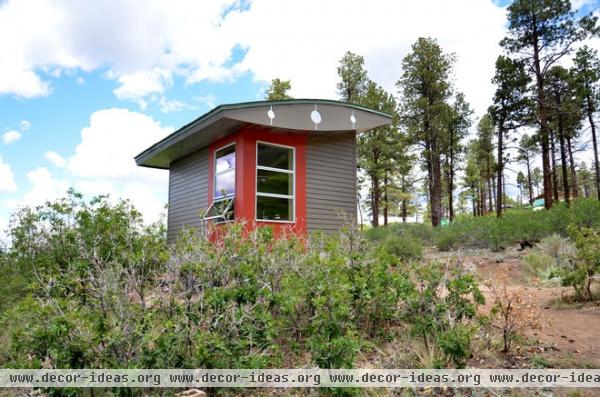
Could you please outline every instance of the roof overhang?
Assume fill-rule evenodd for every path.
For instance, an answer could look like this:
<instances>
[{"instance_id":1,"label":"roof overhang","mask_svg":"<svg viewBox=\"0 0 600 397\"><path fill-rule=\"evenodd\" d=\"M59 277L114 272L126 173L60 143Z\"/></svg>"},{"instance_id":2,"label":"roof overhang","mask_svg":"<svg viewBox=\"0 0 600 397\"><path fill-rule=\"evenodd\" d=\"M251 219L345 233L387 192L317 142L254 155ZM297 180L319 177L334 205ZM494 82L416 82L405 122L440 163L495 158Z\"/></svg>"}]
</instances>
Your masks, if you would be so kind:
<instances>
[{"instance_id":1,"label":"roof overhang","mask_svg":"<svg viewBox=\"0 0 600 397\"><path fill-rule=\"evenodd\" d=\"M134 158L138 166L168 169L172 162L206 146L238 130L242 125L251 124L289 132L302 131L317 133L328 133L350 131L360 132L391 124L393 119L390 115L353 104L329 100L293 99L294 100L252 102L219 106L190 123L184 126L142 152Z\"/></svg>"}]
</instances>

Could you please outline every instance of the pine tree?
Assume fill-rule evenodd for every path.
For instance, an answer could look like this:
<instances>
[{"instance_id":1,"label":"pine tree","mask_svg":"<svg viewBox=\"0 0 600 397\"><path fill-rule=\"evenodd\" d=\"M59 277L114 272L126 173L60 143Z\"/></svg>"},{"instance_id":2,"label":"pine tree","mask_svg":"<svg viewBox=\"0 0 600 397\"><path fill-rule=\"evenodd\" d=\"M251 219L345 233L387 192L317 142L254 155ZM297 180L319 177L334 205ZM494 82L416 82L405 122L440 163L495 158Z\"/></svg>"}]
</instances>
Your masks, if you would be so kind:
<instances>
[{"instance_id":1,"label":"pine tree","mask_svg":"<svg viewBox=\"0 0 600 397\"><path fill-rule=\"evenodd\" d=\"M490 115L486 113L480 120L477 127L477 163L479 168L481 183L481 202L482 214L493 210L494 207L493 202L494 198L492 186L492 182L496 166L495 162L493 137L495 133L495 129Z\"/></svg>"},{"instance_id":2,"label":"pine tree","mask_svg":"<svg viewBox=\"0 0 600 397\"><path fill-rule=\"evenodd\" d=\"M482 215L483 212L481 208L481 197L480 199L481 191L480 187L481 185L481 174L479 169L478 156L478 144L477 140L471 140L467 147L466 164L463 179L463 187L466 189L461 193L467 196L471 200L473 217L474 216Z\"/></svg>"},{"instance_id":3,"label":"pine tree","mask_svg":"<svg viewBox=\"0 0 600 397\"><path fill-rule=\"evenodd\" d=\"M447 107L447 113L445 118L446 124L446 130L442 139L443 169L446 182L446 186L448 202L448 216L451 222L454 218L454 203L453 203L456 174L459 168L458 164L461 158L465 148L463 142L464 138L468 135L468 130L471 125L471 116L473 112L462 93L458 93L455 97L453 105Z\"/></svg>"},{"instance_id":4,"label":"pine tree","mask_svg":"<svg viewBox=\"0 0 600 397\"><path fill-rule=\"evenodd\" d=\"M502 216L503 182L503 176L505 160L505 150L508 142L512 139L511 134L516 129L529 121L530 100L526 97L530 80L525 71L522 62L516 61L504 56L499 56L496 62L496 72L492 81L497 87L489 113L496 128L497 144L497 178L496 213L498 218Z\"/></svg>"},{"instance_id":5,"label":"pine tree","mask_svg":"<svg viewBox=\"0 0 600 397\"><path fill-rule=\"evenodd\" d=\"M561 177L563 194L566 202L570 204L570 197L568 157L568 152L567 145L579 129L582 115L579 109L579 104L570 76L569 71L561 66L554 66L548 71L547 78L547 86L548 107L551 111L548 121L551 129L559 144L559 148L562 172ZM576 184L576 178L572 181Z\"/></svg>"},{"instance_id":6,"label":"pine tree","mask_svg":"<svg viewBox=\"0 0 600 397\"><path fill-rule=\"evenodd\" d=\"M364 66L364 58L361 56L348 51L347 51L340 61L337 70L340 80L337 85L338 93L341 101L355 103L359 103L367 88L368 81L367 72Z\"/></svg>"},{"instance_id":7,"label":"pine tree","mask_svg":"<svg viewBox=\"0 0 600 397\"><path fill-rule=\"evenodd\" d=\"M600 61L598 57L597 51L593 50L586 46L584 46L578 50L574 59L574 66L572 70L573 79L575 83L578 96L582 102L583 111L589 122L592 136L593 149L594 155L595 183L595 189L600 201L600 168L597 137L597 126L594 117L599 108L600 94L599 84L600 76Z\"/></svg>"},{"instance_id":8,"label":"pine tree","mask_svg":"<svg viewBox=\"0 0 600 397\"><path fill-rule=\"evenodd\" d=\"M283 100L292 99L288 92L291 88L291 80L281 80L278 78L271 80L271 84L268 90L266 98L268 100Z\"/></svg>"},{"instance_id":9,"label":"pine tree","mask_svg":"<svg viewBox=\"0 0 600 397\"><path fill-rule=\"evenodd\" d=\"M544 185L544 193L545 207L549 209L552 205L552 175L550 153L550 132L548 124L549 112L545 89L548 70L562 58L571 52L574 44L583 39L596 30L596 18L588 15L577 22L569 0L515 0L508 8L508 35L499 43L509 52L518 56L527 66L534 78L535 86L536 112L539 129L539 140L541 144Z\"/></svg>"},{"instance_id":10,"label":"pine tree","mask_svg":"<svg viewBox=\"0 0 600 397\"><path fill-rule=\"evenodd\" d=\"M401 98L401 120L406 129L412 143L419 145L422 150L421 155L424 162L428 177L429 202L432 226L439 226L442 215L442 190L441 153L444 131L444 120L447 109L447 101L451 94L450 74L454 60L454 56L443 52L436 40L429 38L420 38L411 46L411 51L402 61L403 74L396 84Z\"/></svg>"},{"instance_id":11,"label":"pine tree","mask_svg":"<svg viewBox=\"0 0 600 397\"><path fill-rule=\"evenodd\" d=\"M525 134L521 138L518 148L518 153L517 160L521 162L526 166L527 178L527 186L529 198L529 203L532 204L534 195L533 194L533 188L534 184L531 166L533 161L535 157L539 152L538 144L535 137L531 137Z\"/></svg>"},{"instance_id":12,"label":"pine tree","mask_svg":"<svg viewBox=\"0 0 600 397\"><path fill-rule=\"evenodd\" d=\"M523 201L523 187L527 187L528 181L522 171L519 171L516 178L516 182L517 186L519 189L519 204L522 205Z\"/></svg>"},{"instance_id":13,"label":"pine tree","mask_svg":"<svg viewBox=\"0 0 600 397\"><path fill-rule=\"evenodd\" d=\"M358 138L358 167L368 175L369 184L372 226L379 226L379 220L381 203L384 207L384 223L387 224L388 202L387 194L395 171L396 161L396 155L399 150L400 141L397 126L397 117L395 117L392 126L384 126L362 134ZM359 98L361 104L372 109L381 111L390 114L394 114L397 106L394 97L372 81L368 81L364 95Z\"/></svg>"}]
</instances>

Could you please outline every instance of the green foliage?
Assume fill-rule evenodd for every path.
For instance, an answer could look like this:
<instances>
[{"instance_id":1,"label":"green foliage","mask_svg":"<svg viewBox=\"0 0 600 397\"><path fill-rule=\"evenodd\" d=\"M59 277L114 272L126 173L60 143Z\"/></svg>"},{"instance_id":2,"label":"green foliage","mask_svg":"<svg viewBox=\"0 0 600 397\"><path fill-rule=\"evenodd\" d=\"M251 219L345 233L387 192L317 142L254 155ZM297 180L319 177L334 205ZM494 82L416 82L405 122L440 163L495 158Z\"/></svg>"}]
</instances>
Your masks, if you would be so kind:
<instances>
[{"instance_id":1,"label":"green foliage","mask_svg":"<svg viewBox=\"0 0 600 397\"><path fill-rule=\"evenodd\" d=\"M340 98L343 102L359 103L360 97L364 94L368 80L366 69L364 67L364 57L347 51L340 61L337 69L337 73L340 78L340 82L337 83L337 87Z\"/></svg>"},{"instance_id":2,"label":"green foliage","mask_svg":"<svg viewBox=\"0 0 600 397\"><path fill-rule=\"evenodd\" d=\"M371 228L366 232L366 236L369 241L377 243L382 243L389 236L398 236L416 239L421 241L423 245L432 245L433 241L434 229L431 225L422 223L394 223L383 227Z\"/></svg>"},{"instance_id":3,"label":"green foliage","mask_svg":"<svg viewBox=\"0 0 600 397\"><path fill-rule=\"evenodd\" d=\"M593 296L591 288L591 284L594 277L600 270L600 232L598 228L594 229L585 227L578 227L572 224L568 229L570 237L577 249L577 255L571 266L565 270L563 277L563 285L573 286L577 297L582 298L585 294L589 300L593 300Z\"/></svg>"},{"instance_id":4,"label":"green foliage","mask_svg":"<svg viewBox=\"0 0 600 397\"><path fill-rule=\"evenodd\" d=\"M283 80L276 78L272 80L267 93L266 100L283 100L292 99L288 92L291 88L291 80Z\"/></svg>"},{"instance_id":5,"label":"green foliage","mask_svg":"<svg viewBox=\"0 0 600 397\"><path fill-rule=\"evenodd\" d=\"M372 247L355 228L336 236L312 235L308 240L275 238L270 227L248 231L244 224L221 225L218 239L208 239L191 230L184 231L174 245L167 246L162 225L143 226L139 215L127 202L111 203L102 197L86 203L74 192L67 199L18 213L11 225L13 244L7 252L10 264L31 271L32 277L22 300L8 309L0 319L0 364L31 369L46 366L57 368L256 368L304 365L307 357L314 365L327 368L354 367L357 355L381 339L391 340L394 329L404 323L415 337L426 341L438 354L436 365L465 366L474 325L475 307L483 301L473 277L437 264L410 267L383 248ZM415 225L414 236L430 232Z\"/></svg>"},{"instance_id":6,"label":"green foliage","mask_svg":"<svg viewBox=\"0 0 600 397\"><path fill-rule=\"evenodd\" d=\"M461 273L461 269L446 269L440 264L432 263L430 264L420 264L413 266L403 273L408 273L413 276L403 280L401 317L410 325L410 331L412 335L421 338L427 350L433 345L437 345L445 355L445 360L439 362L450 361L459 367L464 366L469 354L470 341L474 325L472 321L476 316L476 306L485 302L484 298L478 287L474 275ZM448 293L444 296L439 294L440 288L445 288Z\"/></svg>"},{"instance_id":7,"label":"green foliage","mask_svg":"<svg viewBox=\"0 0 600 397\"><path fill-rule=\"evenodd\" d=\"M542 356L537 356L537 355L532 358L531 363L531 367L534 368L541 369L546 368L550 368L551 364L547 359Z\"/></svg>"},{"instance_id":8,"label":"green foliage","mask_svg":"<svg viewBox=\"0 0 600 397\"><path fill-rule=\"evenodd\" d=\"M416 260L421 258L423 253L423 249L421 241L412 237L391 236L391 235L383 241L383 246L387 253L399 258L404 261Z\"/></svg>"},{"instance_id":9,"label":"green foliage","mask_svg":"<svg viewBox=\"0 0 600 397\"><path fill-rule=\"evenodd\" d=\"M438 226L442 216L442 160L441 156L444 146L456 149L456 145L450 142L447 127L449 106L447 102L452 94L450 77L455 59L454 54L446 54L435 39L421 37L411 46L411 52L404 57L402 63L402 75L396 84L401 98L400 114L402 123L406 129L409 143L417 145L423 149L420 154L429 177L429 195L432 225ZM454 138L458 131L452 127Z\"/></svg>"},{"instance_id":10,"label":"green foliage","mask_svg":"<svg viewBox=\"0 0 600 397\"><path fill-rule=\"evenodd\" d=\"M588 227L600 227L600 201L589 199L575 199L568 208L564 203L557 204L549 210L538 211L524 210L509 210L499 220L490 215L477 217L466 216L460 217L447 227L434 230L434 242L439 249L446 250L469 247L474 248L488 248L494 250L502 250L520 241L538 242L547 236L554 234L561 236L567 236L567 227L571 224Z\"/></svg>"},{"instance_id":11,"label":"green foliage","mask_svg":"<svg viewBox=\"0 0 600 397\"><path fill-rule=\"evenodd\" d=\"M536 279L543 283L547 283L555 279L560 276L560 271L556 263L556 260L550 255L542 251L534 250L525 255L523 259L525 272L531 277Z\"/></svg>"}]
</instances>

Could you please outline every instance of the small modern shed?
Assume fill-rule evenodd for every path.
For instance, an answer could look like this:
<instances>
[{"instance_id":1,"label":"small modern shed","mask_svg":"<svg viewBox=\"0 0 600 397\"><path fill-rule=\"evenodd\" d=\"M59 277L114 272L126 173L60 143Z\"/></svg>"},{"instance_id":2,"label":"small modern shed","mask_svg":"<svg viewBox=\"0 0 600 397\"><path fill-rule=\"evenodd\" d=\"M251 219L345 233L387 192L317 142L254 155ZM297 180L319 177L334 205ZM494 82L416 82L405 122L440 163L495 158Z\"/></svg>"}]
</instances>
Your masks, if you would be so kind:
<instances>
[{"instance_id":1,"label":"small modern shed","mask_svg":"<svg viewBox=\"0 0 600 397\"><path fill-rule=\"evenodd\" d=\"M168 223L168 238L172 241L183 227L203 227L206 222L218 223L242 220L252 227L270 224L277 232L285 228L300 234L315 230L334 231L339 229L347 219L356 221L357 197L356 184L357 160L356 133L391 124L391 116L358 105L328 100L297 99L281 101L263 101L218 106L150 147L135 157L136 165L169 170Z\"/></svg>"}]
</instances>

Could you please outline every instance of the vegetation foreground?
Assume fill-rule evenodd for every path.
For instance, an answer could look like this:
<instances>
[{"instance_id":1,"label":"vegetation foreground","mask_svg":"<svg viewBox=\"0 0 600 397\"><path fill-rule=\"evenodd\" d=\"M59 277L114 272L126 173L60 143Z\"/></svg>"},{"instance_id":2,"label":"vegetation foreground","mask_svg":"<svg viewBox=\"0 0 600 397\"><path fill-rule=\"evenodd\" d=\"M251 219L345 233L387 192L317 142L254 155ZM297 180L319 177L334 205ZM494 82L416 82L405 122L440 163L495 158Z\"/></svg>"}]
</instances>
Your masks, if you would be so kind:
<instances>
[{"instance_id":1,"label":"vegetation foreground","mask_svg":"<svg viewBox=\"0 0 600 397\"><path fill-rule=\"evenodd\" d=\"M247 234L239 223L227 227L221 243L215 244L189 230L173 245L167 245L163 224L144 226L139 213L127 202L112 203L103 196L87 202L73 192L67 198L32 209L23 209L14 216L10 228L11 245L2 252L1 318L0 323L0 366L26 368L236 368L303 367L340 368L371 366L398 368L453 368L488 366L561 366L533 353L524 363L517 365L514 357L524 357L522 346L533 346L527 332L547 326L525 288L512 287L510 278L494 272L493 281L486 281L466 258L455 253L442 255L428 246L439 244L442 249L473 247L507 248L506 258L519 241L539 242L538 248L523 251L523 267L517 270L528 278L526 284L537 287L572 286L560 304L571 309L597 297L592 283L600 267L600 201L578 200L571 206L538 212L510 211L500 220L490 217L458 219L448 227L435 229L422 225L393 225L364 232L352 227L335 236L313 235L306 242L294 238L276 239L268 227ZM325 393L360 394L365 390L319 390ZM58 389L52 395L79 395L81 391ZM128 395L136 391L117 389L109 392ZM577 365L577 360L563 365Z\"/></svg>"}]
</instances>

